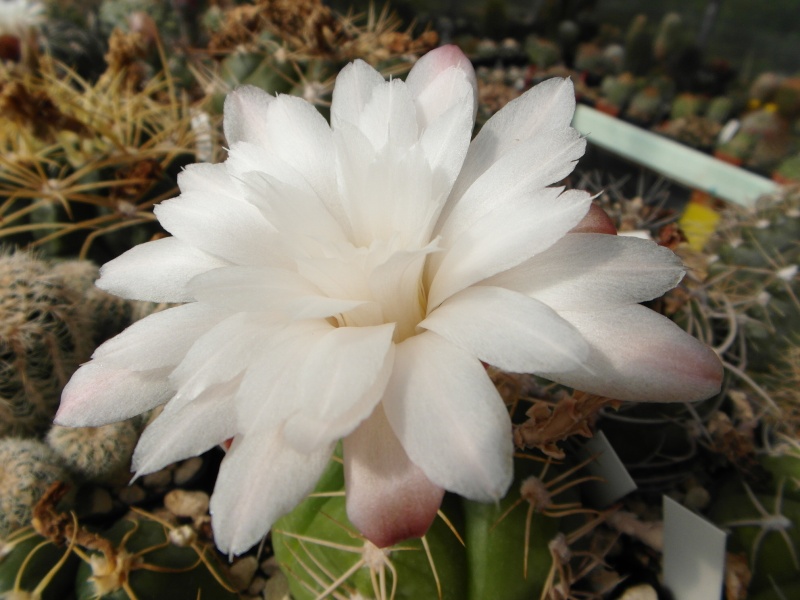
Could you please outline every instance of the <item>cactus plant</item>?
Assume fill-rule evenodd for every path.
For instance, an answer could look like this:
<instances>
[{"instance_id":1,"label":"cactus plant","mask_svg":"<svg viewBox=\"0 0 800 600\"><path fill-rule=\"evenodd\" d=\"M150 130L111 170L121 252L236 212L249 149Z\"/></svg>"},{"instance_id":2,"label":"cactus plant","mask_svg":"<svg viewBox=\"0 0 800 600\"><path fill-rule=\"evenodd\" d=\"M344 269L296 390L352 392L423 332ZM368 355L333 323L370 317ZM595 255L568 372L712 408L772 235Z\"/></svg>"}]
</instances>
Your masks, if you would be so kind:
<instances>
[{"instance_id":1,"label":"cactus plant","mask_svg":"<svg viewBox=\"0 0 800 600\"><path fill-rule=\"evenodd\" d=\"M78 557L72 553L72 546L59 547L27 526L15 531L0 542L0 596L9 600L62 600L69 597L74 585L74 579L78 564Z\"/></svg>"},{"instance_id":2,"label":"cactus plant","mask_svg":"<svg viewBox=\"0 0 800 600\"><path fill-rule=\"evenodd\" d=\"M601 91L602 97L597 103L597 108L613 114L617 114L622 110L636 90L636 81L630 73L624 73L618 76L608 75L603 79L601 86Z\"/></svg>"},{"instance_id":3,"label":"cactus plant","mask_svg":"<svg viewBox=\"0 0 800 600\"><path fill-rule=\"evenodd\" d=\"M689 303L683 303L675 318L697 336L715 345L732 377L734 388L745 390L765 426L771 429L784 430L794 435L797 422L796 390L790 373L800 333L799 275L797 268L800 258L797 240L800 236L800 194L797 186L787 186L775 194L763 197L749 210L730 208L725 211L717 232L707 245L707 252L714 257L700 272L708 273L693 284Z\"/></svg>"},{"instance_id":4,"label":"cactus plant","mask_svg":"<svg viewBox=\"0 0 800 600\"><path fill-rule=\"evenodd\" d=\"M574 539L559 533L560 518L568 514L598 514L576 503L573 486L584 480L573 476L578 467L566 471L551 461L526 455L515 462L516 476L508 495L495 506L446 496L440 516L422 540L409 541L392 548L379 549L360 537L347 519L343 492L343 470L339 460L332 460L314 493L273 527L272 540L278 561L289 580L293 598L342 597L406 598L479 599L490 597L505 600L547 596L555 593L556 584L568 587L572 582L556 577L557 559L569 563L569 552L559 559L554 555L555 539Z\"/></svg>"},{"instance_id":5,"label":"cactus plant","mask_svg":"<svg viewBox=\"0 0 800 600\"><path fill-rule=\"evenodd\" d=\"M703 112L707 104L706 99L694 94L684 93L679 95L674 99L670 113L672 119L699 115Z\"/></svg>"},{"instance_id":6,"label":"cactus plant","mask_svg":"<svg viewBox=\"0 0 800 600\"><path fill-rule=\"evenodd\" d=\"M8 437L0 440L0 537L4 537L16 529L25 525L30 521L35 503L40 499L51 485L57 481L68 481L69 477L58 456L45 444L37 440Z\"/></svg>"},{"instance_id":7,"label":"cactus plant","mask_svg":"<svg viewBox=\"0 0 800 600\"><path fill-rule=\"evenodd\" d=\"M132 454L139 437L139 429L133 421L129 420L98 427L83 427L73 428L54 425L47 434L47 443L61 458L65 466L82 478L94 481L105 481L120 473L126 481L130 475L129 470Z\"/></svg>"},{"instance_id":8,"label":"cactus plant","mask_svg":"<svg viewBox=\"0 0 800 600\"><path fill-rule=\"evenodd\" d=\"M47 264L24 252L0 255L0 398L0 435L38 435L47 430L58 406L61 389L81 362L87 360L93 347L88 315L81 308L81 293L52 271Z\"/></svg>"},{"instance_id":9,"label":"cactus plant","mask_svg":"<svg viewBox=\"0 0 800 600\"><path fill-rule=\"evenodd\" d=\"M98 275L98 267L87 261L67 261L52 263L37 258L28 252L0 254L0 398L0 437L7 435L37 436L47 433L58 405L61 390L79 364L86 361L94 348L129 325L157 308L156 304L123 300L95 288L93 284Z\"/></svg>"},{"instance_id":10,"label":"cactus plant","mask_svg":"<svg viewBox=\"0 0 800 600\"><path fill-rule=\"evenodd\" d=\"M652 65L653 57L652 35L648 30L647 16L640 14L634 18L626 34L625 41L625 67L635 75L639 76L644 75L649 71Z\"/></svg>"},{"instance_id":11,"label":"cactus plant","mask_svg":"<svg viewBox=\"0 0 800 600\"><path fill-rule=\"evenodd\" d=\"M625 116L632 121L645 125L649 124L656 120L663 109L664 100L658 89L652 86L648 86L635 94L631 99L626 111Z\"/></svg>"},{"instance_id":12,"label":"cactus plant","mask_svg":"<svg viewBox=\"0 0 800 600\"><path fill-rule=\"evenodd\" d=\"M195 600L199 598L210 600L233 600L238 597L228 582L224 569L211 547L197 538L187 527L181 528L150 514L139 511L120 521L85 546L93 546L92 551L75 550L82 559L75 581L76 600L135 600L139 598L151 598L167 595L178 600Z\"/></svg>"}]
</instances>

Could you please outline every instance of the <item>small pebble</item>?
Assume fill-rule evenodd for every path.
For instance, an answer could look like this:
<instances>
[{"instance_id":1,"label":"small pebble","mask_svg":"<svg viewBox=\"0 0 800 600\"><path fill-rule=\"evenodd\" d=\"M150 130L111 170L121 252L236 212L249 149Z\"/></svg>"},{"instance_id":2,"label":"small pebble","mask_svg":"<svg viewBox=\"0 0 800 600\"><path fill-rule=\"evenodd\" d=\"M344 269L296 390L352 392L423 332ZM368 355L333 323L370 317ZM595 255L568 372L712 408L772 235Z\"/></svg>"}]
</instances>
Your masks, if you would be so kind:
<instances>
[{"instance_id":1,"label":"small pebble","mask_svg":"<svg viewBox=\"0 0 800 600\"><path fill-rule=\"evenodd\" d=\"M119 499L124 503L130 505L142 502L146 497L145 491L138 485L129 485L131 486L124 487L119 490L118 495Z\"/></svg>"},{"instance_id":2,"label":"small pebble","mask_svg":"<svg viewBox=\"0 0 800 600\"><path fill-rule=\"evenodd\" d=\"M266 585L267 581L264 577L256 576L252 581L250 585L247 590L247 593L253 595L258 596L264 589Z\"/></svg>"},{"instance_id":3,"label":"small pebble","mask_svg":"<svg viewBox=\"0 0 800 600\"><path fill-rule=\"evenodd\" d=\"M282 572L278 572L268 580L263 591L263 596L264 600L291 600L290 591L288 579Z\"/></svg>"},{"instance_id":4,"label":"small pebble","mask_svg":"<svg viewBox=\"0 0 800 600\"><path fill-rule=\"evenodd\" d=\"M164 501L164 506L174 514L179 517L188 517L194 519L199 519L207 515L209 508L209 497L207 493L200 491L188 491L179 489L175 489L166 494Z\"/></svg>"},{"instance_id":5,"label":"small pebble","mask_svg":"<svg viewBox=\"0 0 800 600\"><path fill-rule=\"evenodd\" d=\"M177 486L185 485L195 477L203 465L203 460L199 457L194 457L186 460L177 467L174 472L174 481Z\"/></svg>"},{"instance_id":6,"label":"small pebble","mask_svg":"<svg viewBox=\"0 0 800 600\"><path fill-rule=\"evenodd\" d=\"M164 488L170 485L172 481L172 473L170 469L166 468L149 474L142 477L142 484L146 487L151 489Z\"/></svg>"},{"instance_id":7,"label":"small pebble","mask_svg":"<svg viewBox=\"0 0 800 600\"><path fill-rule=\"evenodd\" d=\"M105 488L97 487L92 490L90 505L90 514L94 515L110 513L113 508L113 499L109 491Z\"/></svg>"},{"instance_id":8,"label":"small pebble","mask_svg":"<svg viewBox=\"0 0 800 600\"><path fill-rule=\"evenodd\" d=\"M620 600L658 600L658 595L654 588L647 584L642 584L629 588L620 596Z\"/></svg>"},{"instance_id":9,"label":"small pebble","mask_svg":"<svg viewBox=\"0 0 800 600\"><path fill-rule=\"evenodd\" d=\"M250 585L258 568L258 560L253 556L245 556L234 563L229 570L231 583L237 591L241 591L247 589Z\"/></svg>"}]
</instances>

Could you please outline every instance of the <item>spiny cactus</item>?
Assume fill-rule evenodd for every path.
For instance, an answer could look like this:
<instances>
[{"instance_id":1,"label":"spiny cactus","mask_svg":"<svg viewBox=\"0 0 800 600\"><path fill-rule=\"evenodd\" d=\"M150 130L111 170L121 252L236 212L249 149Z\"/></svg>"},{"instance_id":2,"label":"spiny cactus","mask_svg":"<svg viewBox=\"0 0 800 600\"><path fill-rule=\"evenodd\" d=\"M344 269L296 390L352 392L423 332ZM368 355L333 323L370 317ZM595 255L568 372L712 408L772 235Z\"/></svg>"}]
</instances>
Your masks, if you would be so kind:
<instances>
[{"instance_id":1,"label":"spiny cactus","mask_svg":"<svg viewBox=\"0 0 800 600\"><path fill-rule=\"evenodd\" d=\"M94 282L98 275L98 267L87 261L70 261L50 263L25 252L0 253L0 437L8 435L38 436L44 434L49 428L58 405L62 388L80 364L88 359L94 348L138 319L156 310L158 306L151 303L130 301L112 296L96 288Z\"/></svg>"},{"instance_id":2,"label":"spiny cactus","mask_svg":"<svg viewBox=\"0 0 800 600\"><path fill-rule=\"evenodd\" d=\"M127 479L132 454L139 437L139 428L129 420L98 427L83 427L73 428L54 425L47 434L47 443L61 458L65 466L82 478L94 481L105 480L119 473Z\"/></svg>"},{"instance_id":3,"label":"spiny cactus","mask_svg":"<svg viewBox=\"0 0 800 600\"><path fill-rule=\"evenodd\" d=\"M238 6L227 12L223 21L212 34L208 52L219 61L215 66L197 65L195 70L203 87L210 91L215 109L221 108L221 100L228 91L240 83L250 83L272 93L298 91L307 99L321 106L328 104L334 76L345 63L360 58L377 67L384 75L401 74L411 67L414 56L418 56L435 46L438 37L430 30L415 38L409 31L400 31L401 22L385 8L377 13L371 4L366 16L339 15L319 0L304 0L299 2L259 0L255 5Z\"/></svg>"},{"instance_id":4,"label":"spiny cactus","mask_svg":"<svg viewBox=\"0 0 800 600\"><path fill-rule=\"evenodd\" d=\"M82 294L42 262L23 252L0 255L0 373L0 436L15 434L28 436L40 434L47 430L58 406L61 390L80 363L88 360L93 344L88 316L81 308Z\"/></svg>"},{"instance_id":5,"label":"spiny cactus","mask_svg":"<svg viewBox=\"0 0 800 600\"><path fill-rule=\"evenodd\" d=\"M40 499L51 485L57 481L68 481L69 477L58 456L44 443L37 440L8 437L0 440L0 539L16 529L25 525L30 521L35 503Z\"/></svg>"},{"instance_id":6,"label":"spiny cactus","mask_svg":"<svg viewBox=\"0 0 800 600\"><path fill-rule=\"evenodd\" d=\"M338 458L332 461L314 493L273 527L272 542L281 568L289 579L293 598L300 600L320 597L416 598L465 599L478 600L489 597L504 600L538 597L555 598L592 569L582 562L582 568L570 569L572 556L569 546L596 526L599 512L583 508L577 500L574 486L584 480L574 474L583 464L567 471L552 461L527 455L515 462L515 479L507 496L496 505L474 502L447 495L434 525L421 540L408 541L391 548L379 549L361 537L347 519L343 491L343 470ZM565 534L559 532L560 517L581 514L589 518L581 529ZM601 556L592 568L603 562Z\"/></svg>"},{"instance_id":7,"label":"spiny cactus","mask_svg":"<svg viewBox=\"0 0 800 600\"><path fill-rule=\"evenodd\" d=\"M5 600L62 600L68 597L74 586L74 579L78 564L78 557L71 552L72 548L68 546L59 547L27 526L14 532L0 542L0 596Z\"/></svg>"},{"instance_id":8,"label":"spiny cactus","mask_svg":"<svg viewBox=\"0 0 800 600\"><path fill-rule=\"evenodd\" d=\"M712 257L711 261L695 270L687 281L689 292L677 290L669 295L680 307L674 318L691 332L716 347L733 379L733 386L744 391L756 407L756 414L766 413L763 423L793 433L798 421L787 418L798 413L794 380L789 376L800 337L800 274L797 266L800 260L800 187L788 186L775 194L761 198L752 210L731 207L725 211L717 232L709 242L707 251Z\"/></svg>"},{"instance_id":9,"label":"spiny cactus","mask_svg":"<svg viewBox=\"0 0 800 600\"><path fill-rule=\"evenodd\" d=\"M743 552L748 556L752 577L748 592L756 594L800 580L800 533L793 524L800 522L800 502L785 497L786 481L782 480L770 489L766 488L762 491L755 491L746 483L728 485L716 496L716 501L709 511L714 522L730 531L730 546L732 551Z\"/></svg>"},{"instance_id":10,"label":"spiny cactus","mask_svg":"<svg viewBox=\"0 0 800 600\"><path fill-rule=\"evenodd\" d=\"M109 69L95 82L85 80L74 71L42 56L37 74L11 73L0 88L0 196L7 199L0 208L0 237L18 245L33 244L61 253L86 256L94 243L102 235L107 248L95 258L104 261L151 237L157 230L150 208L156 203L175 194L177 170L193 155L196 135L191 123L191 109L177 91L174 79L166 72L148 78L135 69L136 43L116 45L118 55L108 55ZM57 248L50 242L63 240Z\"/></svg>"},{"instance_id":11,"label":"spiny cactus","mask_svg":"<svg viewBox=\"0 0 800 600\"><path fill-rule=\"evenodd\" d=\"M78 600L99 600L149 598L165 596L179 600L235 600L238 596L228 582L222 565L209 543L201 541L189 526L179 527L151 514L137 511L84 545L91 548L91 552L75 549L83 561L78 568L75 592Z\"/></svg>"}]
</instances>

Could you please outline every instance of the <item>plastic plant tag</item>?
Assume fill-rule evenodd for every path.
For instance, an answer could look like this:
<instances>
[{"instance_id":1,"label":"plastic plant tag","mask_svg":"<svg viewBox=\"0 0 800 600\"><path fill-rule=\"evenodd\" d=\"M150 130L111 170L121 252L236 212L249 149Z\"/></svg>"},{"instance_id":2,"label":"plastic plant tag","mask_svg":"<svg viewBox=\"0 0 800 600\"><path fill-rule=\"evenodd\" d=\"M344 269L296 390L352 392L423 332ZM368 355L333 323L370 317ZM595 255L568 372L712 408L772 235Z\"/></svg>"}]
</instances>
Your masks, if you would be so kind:
<instances>
[{"instance_id":1,"label":"plastic plant tag","mask_svg":"<svg viewBox=\"0 0 800 600\"><path fill-rule=\"evenodd\" d=\"M582 490L585 501L593 507L602 508L610 505L636 489L636 485L627 470L602 431L598 431L590 440L582 445L580 452L585 458L594 457L595 459L587 465L586 469L594 476L601 478L601 481L590 481L583 484Z\"/></svg>"},{"instance_id":2,"label":"plastic plant tag","mask_svg":"<svg viewBox=\"0 0 800 600\"><path fill-rule=\"evenodd\" d=\"M724 580L726 533L665 495L663 499L664 521L664 539L663 564L664 584L673 593L675 600L711 600L721 598Z\"/></svg>"}]
</instances>

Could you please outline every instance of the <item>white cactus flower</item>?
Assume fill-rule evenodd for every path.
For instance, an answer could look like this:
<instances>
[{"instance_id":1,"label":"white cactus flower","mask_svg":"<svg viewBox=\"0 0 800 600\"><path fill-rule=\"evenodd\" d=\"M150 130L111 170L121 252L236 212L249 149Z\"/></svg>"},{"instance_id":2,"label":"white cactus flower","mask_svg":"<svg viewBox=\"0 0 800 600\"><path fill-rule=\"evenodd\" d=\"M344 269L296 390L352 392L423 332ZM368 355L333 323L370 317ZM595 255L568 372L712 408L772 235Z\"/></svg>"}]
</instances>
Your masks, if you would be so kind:
<instances>
[{"instance_id":1,"label":"white cactus flower","mask_svg":"<svg viewBox=\"0 0 800 600\"><path fill-rule=\"evenodd\" d=\"M637 304L661 295L680 281L684 269L674 254L650 241L609 235L586 193L550 186L571 172L586 143L569 125L575 107L570 81L550 79L500 110L471 142L476 108L476 80L471 64L457 48L448 45L423 56L405 80L387 80L361 60L345 67L335 83L330 124L305 100L244 86L227 97L223 122L230 152L225 163L192 165L179 176L180 196L155 207L160 224L173 236L138 246L104 266L97 286L127 298L186 304L148 317L99 347L66 387L56 422L63 425L97 425L123 419L166 403L165 409L143 434L133 460L137 474L148 473L232 438L210 502L216 541L225 552L243 553L312 490L339 439L343 439L348 516L378 547L423 534L434 519L445 489L482 502L503 497L512 479L511 419L481 361L512 372L532 372L580 389L624 400L683 401L709 397L719 389L722 366L714 353L665 318Z\"/></svg>"}]
</instances>

